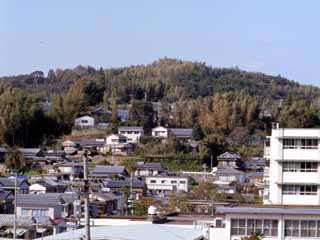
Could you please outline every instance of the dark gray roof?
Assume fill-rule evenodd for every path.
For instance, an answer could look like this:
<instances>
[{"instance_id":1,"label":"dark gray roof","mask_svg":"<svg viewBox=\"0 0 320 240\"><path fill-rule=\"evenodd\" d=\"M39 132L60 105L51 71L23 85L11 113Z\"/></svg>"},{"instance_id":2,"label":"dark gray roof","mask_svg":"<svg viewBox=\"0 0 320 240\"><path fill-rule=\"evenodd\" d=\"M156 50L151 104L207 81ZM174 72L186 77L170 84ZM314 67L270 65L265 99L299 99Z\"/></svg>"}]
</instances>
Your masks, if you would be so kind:
<instances>
[{"instance_id":1,"label":"dark gray roof","mask_svg":"<svg viewBox=\"0 0 320 240\"><path fill-rule=\"evenodd\" d=\"M91 174L111 174L115 173L117 174L121 174L125 173L125 167L123 166L109 166L101 165L97 165L91 172Z\"/></svg>"},{"instance_id":2,"label":"dark gray roof","mask_svg":"<svg viewBox=\"0 0 320 240\"><path fill-rule=\"evenodd\" d=\"M15 180L16 179L12 178L1 177L0 180L0 185L5 188L14 188L15 186ZM19 179L18 177L17 181L17 185L19 186L25 182L28 183L26 180L22 179Z\"/></svg>"},{"instance_id":3,"label":"dark gray roof","mask_svg":"<svg viewBox=\"0 0 320 240\"><path fill-rule=\"evenodd\" d=\"M154 162L152 163L137 163L136 165L136 169L139 170L150 170L163 171L163 167L162 167L161 163Z\"/></svg>"},{"instance_id":4,"label":"dark gray roof","mask_svg":"<svg viewBox=\"0 0 320 240\"><path fill-rule=\"evenodd\" d=\"M263 177L264 176L264 172L260 171L262 172L251 172L246 174L247 179L248 178Z\"/></svg>"},{"instance_id":5,"label":"dark gray roof","mask_svg":"<svg viewBox=\"0 0 320 240\"><path fill-rule=\"evenodd\" d=\"M21 216L17 216L17 225L19 226L28 227L32 227L35 223L35 219L31 216L23 216L19 215ZM14 214L0 214L0 227L10 227L14 225Z\"/></svg>"},{"instance_id":6,"label":"dark gray roof","mask_svg":"<svg viewBox=\"0 0 320 240\"><path fill-rule=\"evenodd\" d=\"M169 131L174 135L179 138L180 136L180 138L187 137L192 137L192 129L190 128L170 128Z\"/></svg>"},{"instance_id":7,"label":"dark gray roof","mask_svg":"<svg viewBox=\"0 0 320 240\"><path fill-rule=\"evenodd\" d=\"M233 153L231 153L227 151L228 152L226 152L222 154L217 157L219 161L220 160L230 160L228 159L232 160L241 159L241 156L237 154Z\"/></svg>"},{"instance_id":8,"label":"dark gray roof","mask_svg":"<svg viewBox=\"0 0 320 240\"><path fill-rule=\"evenodd\" d=\"M73 142L78 145L83 147L86 146L90 146L94 147L97 146L101 146L105 145L105 140L89 139L82 139L80 140L74 140Z\"/></svg>"},{"instance_id":9,"label":"dark gray roof","mask_svg":"<svg viewBox=\"0 0 320 240\"><path fill-rule=\"evenodd\" d=\"M106 201L115 200L117 199L117 195L116 197L113 193L94 193L93 198L94 198L100 201Z\"/></svg>"},{"instance_id":10,"label":"dark gray roof","mask_svg":"<svg viewBox=\"0 0 320 240\"><path fill-rule=\"evenodd\" d=\"M10 191L6 191L2 189L0 189L0 201L3 201L10 198L12 201L13 197L13 196L11 192Z\"/></svg>"},{"instance_id":11,"label":"dark gray roof","mask_svg":"<svg viewBox=\"0 0 320 240\"><path fill-rule=\"evenodd\" d=\"M103 182L103 186L109 188L121 188L127 186L131 186L131 182L130 180L109 180L111 181L107 181ZM144 181L140 181L134 180L132 183L133 188L144 188L146 185Z\"/></svg>"},{"instance_id":12,"label":"dark gray roof","mask_svg":"<svg viewBox=\"0 0 320 240\"><path fill-rule=\"evenodd\" d=\"M121 126L123 127L119 127L119 132L124 131L134 131L143 132L143 127L133 126Z\"/></svg>"},{"instance_id":13,"label":"dark gray roof","mask_svg":"<svg viewBox=\"0 0 320 240\"><path fill-rule=\"evenodd\" d=\"M233 213L254 214L282 214L295 215L299 214L308 215L320 215L320 207L314 208L316 207L310 207L306 206L302 207L292 206L252 206L245 206L227 207L223 207L217 206L216 209L216 213L222 214L229 213Z\"/></svg>"},{"instance_id":14,"label":"dark gray roof","mask_svg":"<svg viewBox=\"0 0 320 240\"><path fill-rule=\"evenodd\" d=\"M18 150L24 155L36 155L41 152L41 149L39 148L19 148Z\"/></svg>"},{"instance_id":15,"label":"dark gray roof","mask_svg":"<svg viewBox=\"0 0 320 240\"><path fill-rule=\"evenodd\" d=\"M245 173L243 172L231 167L219 167L216 172L216 175L240 175Z\"/></svg>"},{"instance_id":16,"label":"dark gray roof","mask_svg":"<svg viewBox=\"0 0 320 240\"><path fill-rule=\"evenodd\" d=\"M18 194L17 199L17 206L27 206L44 207L42 206L51 207L58 206L64 203L64 201L61 196L61 194Z\"/></svg>"}]
</instances>

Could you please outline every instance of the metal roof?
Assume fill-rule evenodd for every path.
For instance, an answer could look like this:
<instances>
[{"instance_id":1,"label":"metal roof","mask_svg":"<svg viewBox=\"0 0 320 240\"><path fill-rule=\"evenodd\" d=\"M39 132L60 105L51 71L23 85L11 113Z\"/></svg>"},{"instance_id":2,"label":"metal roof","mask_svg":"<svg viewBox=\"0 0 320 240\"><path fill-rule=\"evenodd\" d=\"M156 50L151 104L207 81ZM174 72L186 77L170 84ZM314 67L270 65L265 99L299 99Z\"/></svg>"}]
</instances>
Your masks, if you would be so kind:
<instances>
[{"instance_id":1,"label":"metal roof","mask_svg":"<svg viewBox=\"0 0 320 240\"><path fill-rule=\"evenodd\" d=\"M121 226L94 227L91 228L91 235L92 239L108 239L117 240L121 239L140 240L182 240L198 240L203 238L202 230L193 228L195 226L184 226L160 224L136 224ZM85 229L79 229L74 231L66 232L52 236L45 237L40 239L47 240L71 240L69 239L78 240L85 235Z\"/></svg>"},{"instance_id":2,"label":"metal roof","mask_svg":"<svg viewBox=\"0 0 320 240\"><path fill-rule=\"evenodd\" d=\"M33 217L29 216L24 216L18 215L17 218L17 226L30 227L34 225L35 221L35 220ZM4 227L10 227L14 225L14 214L0 214L0 227L6 226Z\"/></svg>"},{"instance_id":3,"label":"metal roof","mask_svg":"<svg viewBox=\"0 0 320 240\"><path fill-rule=\"evenodd\" d=\"M37 207L37 206L41 207L46 206L51 207L59 205L64 203L64 202L60 194L18 194L17 199L17 206L33 206Z\"/></svg>"},{"instance_id":4,"label":"metal roof","mask_svg":"<svg viewBox=\"0 0 320 240\"><path fill-rule=\"evenodd\" d=\"M143 129L143 127L135 126L123 126L118 128L120 129L118 130L119 132L126 131L137 131L141 132L145 131Z\"/></svg>"},{"instance_id":5,"label":"metal roof","mask_svg":"<svg viewBox=\"0 0 320 240\"><path fill-rule=\"evenodd\" d=\"M251 206L253 207L247 206L225 207L216 206L216 213L224 214L228 213L259 214L282 214L295 215L299 214L306 215L320 215L320 206L317 208L305 206L306 207L288 206Z\"/></svg>"}]
</instances>

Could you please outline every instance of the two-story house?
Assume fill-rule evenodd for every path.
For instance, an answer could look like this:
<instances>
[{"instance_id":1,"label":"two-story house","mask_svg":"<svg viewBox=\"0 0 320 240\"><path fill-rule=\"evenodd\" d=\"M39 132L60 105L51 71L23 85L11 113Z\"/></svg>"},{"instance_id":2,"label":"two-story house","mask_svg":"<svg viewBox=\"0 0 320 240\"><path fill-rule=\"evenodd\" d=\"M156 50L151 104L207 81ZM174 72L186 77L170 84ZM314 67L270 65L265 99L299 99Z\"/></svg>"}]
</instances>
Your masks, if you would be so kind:
<instances>
[{"instance_id":1,"label":"two-story house","mask_svg":"<svg viewBox=\"0 0 320 240\"><path fill-rule=\"evenodd\" d=\"M121 127L119 127L118 131L119 135L122 135L126 137L128 143L136 143L140 141L140 139L144 134L144 132L143 127L125 126Z\"/></svg>"},{"instance_id":2,"label":"two-story house","mask_svg":"<svg viewBox=\"0 0 320 240\"><path fill-rule=\"evenodd\" d=\"M189 181L188 177L170 176L151 176L146 178L146 182L148 191L152 193L157 194L166 195L172 192L177 192L181 191L188 192L189 190Z\"/></svg>"}]
</instances>

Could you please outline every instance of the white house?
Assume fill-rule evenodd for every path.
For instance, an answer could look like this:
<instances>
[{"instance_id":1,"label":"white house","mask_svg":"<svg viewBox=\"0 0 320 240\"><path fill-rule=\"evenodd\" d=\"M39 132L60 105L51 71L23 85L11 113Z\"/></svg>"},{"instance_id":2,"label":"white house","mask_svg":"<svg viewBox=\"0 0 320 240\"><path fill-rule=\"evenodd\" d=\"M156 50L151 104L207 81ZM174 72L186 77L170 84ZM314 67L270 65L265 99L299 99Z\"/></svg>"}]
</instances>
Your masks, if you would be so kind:
<instances>
[{"instance_id":1,"label":"white house","mask_svg":"<svg viewBox=\"0 0 320 240\"><path fill-rule=\"evenodd\" d=\"M140 139L144 134L144 132L143 127L139 127L123 126L125 127L120 127L118 131L119 134L124 136L127 137L127 142L130 143L135 143L140 141Z\"/></svg>"},{"instance_id":2,"label":"white house","mask_svg":"<svg viewBox=\"0 0 320 240\"><path fill-rule=\"evenodd\" d=\"M171 192L183 191L188 192L189 190L189 182L187 177L171 176L151 176L146 178L147 189L152 192L158 193L160 194L164 194L164 195Z\"/></svg>"},{"instance_id":3,"label":"white house","mask_svg":"<svg viewBox=\"0 0 320 240\"><path fill-rule=\"evenodd\" d=\"M93 117L87 116L81 116L83 117L76 118L75 121L74 125L77 127L85 128L88 127L94 127L95 125L95 119Z\"/></svg>"},{"instance_id":4,"label":"white house","mask_svg":"<svg viewBox=\"0 0 320 240\"><path fill-rule=\"evenodd\" d=\"M270 167L266 170L269 175L269 179L265 179L265 181L270 183L266 187L264 203L269 204L303 205L320 205L320 177L320 150L319 145L320 133L320 129L289 129L276 127L276 129L272 129L272 133L269 139L270 143L265 150L266 158L270 160Z\"/></svg>"},{"instance_id":5,"label":"white house","mask_svg":"<svg viewBox=\"0 0 320 240\"><path fill-rule=\"evenodd\" d=\"M106 145L123 144L127 143L127 137L121 134L111 134L106 137Z\"/></svg>"},{"instance_id":6,"label":"white house","mask_svg":"<svg viewBox=\"0 0 320 240\"><path fill-rule=\"evenodd\" d=\"M169 136L169 132L167 128L160 126L153 128L152 131L152 135L153 137L162 138L168 138Z\"/></svg>"}]
</instances>

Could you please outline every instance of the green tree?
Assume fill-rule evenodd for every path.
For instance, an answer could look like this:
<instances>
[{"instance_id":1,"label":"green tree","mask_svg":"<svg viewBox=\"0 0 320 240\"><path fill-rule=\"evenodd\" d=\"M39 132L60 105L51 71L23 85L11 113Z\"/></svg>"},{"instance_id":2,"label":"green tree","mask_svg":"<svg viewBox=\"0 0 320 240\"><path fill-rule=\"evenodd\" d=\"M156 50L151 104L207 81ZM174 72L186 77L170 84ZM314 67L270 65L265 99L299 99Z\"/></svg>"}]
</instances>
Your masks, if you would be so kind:
<instances>
[{"instance_id":1,"label":"green tree","mask_svg":"<svg viewBox=\"0 0 320 240\"><path fill-rule=\"evenodd\" d=\"M5 164L7 168L8 169L15 172L21 170L22 170L25 165L25 161L23 156L19 150L15 147L11 148L9 148L8 151L5 156Z\"/></svg>"},{"instance_id":2,"label":"green tree","mask_svg":"<svg viewBox=\"0 0 320 240\"><path fill-rule=\"evenodd\" d=\"M193 140L198 141L203 139L204 138L204 134L200 124L197 121L193 127L192 132L192 136Z\"/></svg>"}]
</instances>

